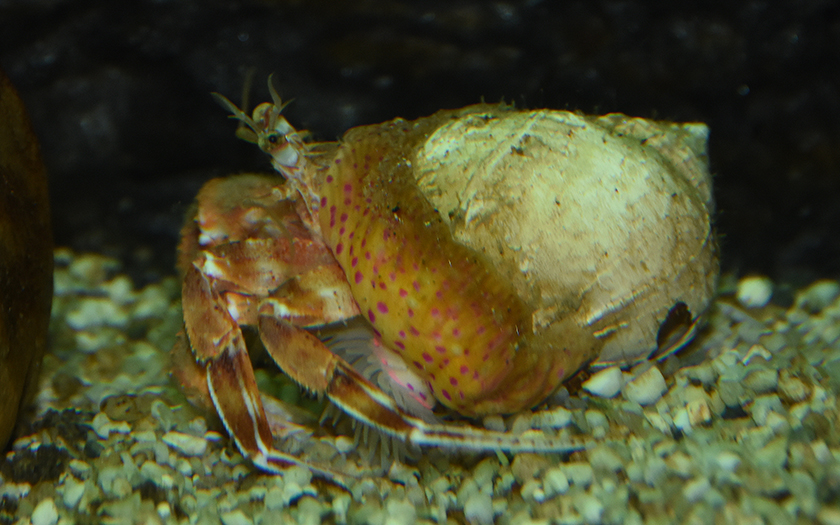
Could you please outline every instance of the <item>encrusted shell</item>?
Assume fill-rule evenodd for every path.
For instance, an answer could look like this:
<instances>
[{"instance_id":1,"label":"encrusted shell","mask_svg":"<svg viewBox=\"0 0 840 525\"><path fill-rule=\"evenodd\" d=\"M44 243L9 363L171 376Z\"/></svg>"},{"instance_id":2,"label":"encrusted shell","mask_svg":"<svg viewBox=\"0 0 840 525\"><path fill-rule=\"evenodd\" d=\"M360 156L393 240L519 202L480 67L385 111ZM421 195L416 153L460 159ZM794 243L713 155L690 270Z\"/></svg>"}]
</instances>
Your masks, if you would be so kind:
<instances>
[{"instance_id":1,"label":"encrusted shell","mask_svg":"<svg viewBox=\"0 0 840 525\"><path fill-rule=\"evenodd\" d=\"M532 310L533 329L538 332L569 316L596 334L604 343L598 363L629 362L678 348L663 341L663 323L676 308L693 325L706 310L714 294L719 267L715 238L711 223L714 208L706 154L707 127L700 123L679 124L653 121L614 114L594 118L560 110L514 111L501 106L473 106L446 116L409 161L419 187L451 229L456 240L485 255L504 277L510 280Z\"/></svg>"}]
</instances>

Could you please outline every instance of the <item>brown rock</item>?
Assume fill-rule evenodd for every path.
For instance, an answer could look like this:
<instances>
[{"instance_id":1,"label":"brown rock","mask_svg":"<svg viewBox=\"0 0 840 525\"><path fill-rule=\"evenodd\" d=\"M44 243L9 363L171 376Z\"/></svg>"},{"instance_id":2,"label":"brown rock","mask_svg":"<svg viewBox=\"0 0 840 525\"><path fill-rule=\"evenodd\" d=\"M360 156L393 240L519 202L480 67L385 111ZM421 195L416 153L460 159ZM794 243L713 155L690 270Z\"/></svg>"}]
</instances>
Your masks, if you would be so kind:
<instances>
[{"instance_id":1,"label":"brown rock","mask_svg":"<svg viewBox=\"0 0 840 525\"><path fill-rule=\"evenodd\" d=\"M46 172L40 157L38 144L21 101L8 79L0 71L0 449L5 446L10 437L21 408L34 394L42 357L45 350L52 295L53 260Z\"/></svg>"}]
</instances>

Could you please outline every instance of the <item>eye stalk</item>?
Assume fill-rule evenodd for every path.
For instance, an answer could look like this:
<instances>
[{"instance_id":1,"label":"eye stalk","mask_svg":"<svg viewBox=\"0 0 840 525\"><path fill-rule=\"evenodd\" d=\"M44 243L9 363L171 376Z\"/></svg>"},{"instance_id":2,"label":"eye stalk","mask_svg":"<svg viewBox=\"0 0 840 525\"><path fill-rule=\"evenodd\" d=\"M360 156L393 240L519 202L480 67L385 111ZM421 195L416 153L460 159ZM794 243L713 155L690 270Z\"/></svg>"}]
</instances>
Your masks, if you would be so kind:
<instances>
[{"instance_id":1,"label":"eye stalk","mask_svg":"<svg viewBox=\"0 0 840 525\"><path fill-rule=\"evenodd\" d=\"M251 117L225 97L218 93L212 93L217 102L224 108L231 112L230 118L236 119L246 126L237 130L237 136L245 141L256 144L272 158L272 165L287 178L294 177L301 168L306 149L301 132L296 131L281 114L282 110L292 101L283 102L272 85L272 76L269 76L268 85L272 101L260 104L254 109Z\"/></svg>"}]
</instances>

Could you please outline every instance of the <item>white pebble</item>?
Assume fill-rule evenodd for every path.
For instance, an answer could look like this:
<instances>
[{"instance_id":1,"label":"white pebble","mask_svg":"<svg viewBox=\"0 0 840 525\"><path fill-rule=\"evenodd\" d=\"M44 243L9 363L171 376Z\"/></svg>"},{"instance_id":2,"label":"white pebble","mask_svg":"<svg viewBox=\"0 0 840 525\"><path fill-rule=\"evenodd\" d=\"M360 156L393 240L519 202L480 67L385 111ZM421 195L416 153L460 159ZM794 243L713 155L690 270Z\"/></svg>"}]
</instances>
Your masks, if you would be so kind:
<instances>
[{"instance_id":1,"label":"white pebble","mask_svg":"<svg viewBox=\"0 0 840 525\"><path fill-rule=\"evenodd\" d=\"M32 525L55 525L58 520L58 513L57 508L52 498L48 498L41 501L35 508L31 516Z\"/></svg>"},{"instance_id":2,"label":"white pebble","mask_svg":"<svg viewBox=\"0 0 840 525\"><path fill-rule=\"evenodd\" d=\"M798 296L796 302L797 307L814 313L821 311L835 300L840 294L840 283L829 280L821 280L814 283L801 292Z\"/></svg>"},{"instance_id":3,"label":"white pebble","mask_svg":"<svg viewBox=\"0 0 840 525\"><path fill-rule=\"evenodd\" d=\"M249 518L240 510L235 510L235 511L224 513L220 516L221 520L224 525L252 525L253 521Z\"/></svg>"},{"instance_id":4,"label":"white pebble","mask_svg":"<svg viewBox=\"0 0 840 525\"><path fill-rule=\"evenodd\" d=\"M548 498L558 494L565 494L569 488L569 483L567 478L560 467L554 467L549 469L545 472L543 482L545 494Z\"/></svg>"},{"instance_id":5,"label":"white pebble","mask_svg":"<svg viewBox=\"0 0 840 525\"><path fill-rule=\"evenodd\" d=\"M571 483L577 486L586 488L593 482L593 469L589 463L579 462L571 462L562 465L563 472Z\"/></svg>"},{"instance_id":6,"label":"white pebble","mask_svg":"<svg viewBox=\"0 0 840 525\"><path fill-rule=\"evenodd\" d=\"M84 493L85 486L84 482L78 481L72 476L67 476L63 484L63 501L66 507L70 509L75 509Z\"/></svg>"},{"instance_id":7,"label":"white pebble","mask_svg":"<svg viewBox=\"0 0 840 525\"><path fill-rule=\"evenodd\" d=\"M490 494L483 492L474 492L467 500L464 505L464 517L470 525L493 525L493 519L492 500Z\"/></svg>"},{"instance_id":8,"label":"white pebble","mask_svg":"<svg viewBox=\"0 0 840 525\"><path fill-rule=\"evenodd\" d=\"M772 295L773 289L773 283L769 278L761 276L752 276L741 279L738 283L736 295L739 303L748 308L762 308L768 303Z\"/></svg>"},{"instance_id":9,"label":"white pebble","mask_svg":"<svg viewBox=\"0 0 840 525\"><path fill-rule=\"evenodd\" d=\"M637 403L643 406L652 404L659 400L664 392L668 389L664 378L659 370L656 366L651 366L649 369L625 385L623 393L624 397L629 401Z\"/></svg>"},{"instance_id":10,"label":"white pebble","mask_svg":"<svg viewBox=\"0 0 840 525\"><path fill-rule=\"evenodd\" d=\"M595 396L605 398L611 398L619 393L623 384L623 377L619 367L613 366L597 372L584 382L582 386L584 390Z\"/></svg>"},{"instance_id":11,"label":"white pebble","mask_svg":"<svg viewBox=\"0 0 840 525\"><path fill-rule=\"evenodd\" d=\"M734 472L741 463L741 459L736 453L725 451L718 454L715 460L719 468L724 471L729 472Z\"/></svg>"},{"instance_id":12,"label":"white pebble","mask_svg":"<svg viewBox=\"0 0 840 525\"><path fill-rule=\"evenodd\" d=\"M687 483L683 488L682 494L688 502L693 503L703 498L710 488L709 480L705 477L699 477Z\"/></svg>"},{"instance_id":13,"label":"white pebble","mask_svg":"<svg viewBox=\"0 0 840 525\"><path fill-rule=\"evenodd\" d=\"M597 498L589 494L580 494L574 498L573 505L583 519L584 523L601 523L604 511L604 506Z\"/></svg>"},{"instance_id":14,"label":"white pebble","mask_svg":"<svg viewBox=\"0 0 840 525\"><path fill-rule=\"evenodd\" d=\"M162 441L174 449L175 449L187 456L201 456L206 452L207 444L206 439L175 431L170 431L162 436Z\"/></svg>"}]
</instances>

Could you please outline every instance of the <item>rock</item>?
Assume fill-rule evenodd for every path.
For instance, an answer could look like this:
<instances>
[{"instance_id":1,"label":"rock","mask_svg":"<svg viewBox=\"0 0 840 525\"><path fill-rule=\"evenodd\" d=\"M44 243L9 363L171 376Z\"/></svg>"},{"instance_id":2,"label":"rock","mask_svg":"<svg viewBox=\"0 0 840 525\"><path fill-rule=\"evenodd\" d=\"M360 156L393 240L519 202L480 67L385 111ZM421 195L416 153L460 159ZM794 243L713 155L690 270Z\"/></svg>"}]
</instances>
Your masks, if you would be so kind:
<instances>
[{"instance_id":1,"label":"rock","mask_svg":"<svg viewBox=\"0 0 840 525\"><path fill-rule=\"evenodd\" d=\"M0 416L0 450L6 445L22 407L27 403L34 391L42 357L45 351L52 296L53 257L46 172L40 158L39 148L21 100L4 74L0 71L0 313Z\"/></svg>"}]
</instances>

